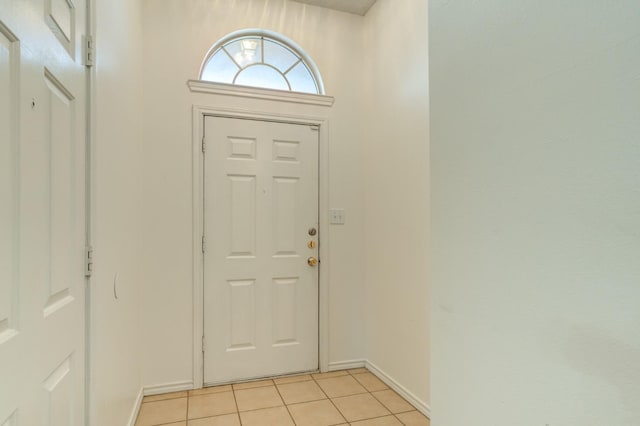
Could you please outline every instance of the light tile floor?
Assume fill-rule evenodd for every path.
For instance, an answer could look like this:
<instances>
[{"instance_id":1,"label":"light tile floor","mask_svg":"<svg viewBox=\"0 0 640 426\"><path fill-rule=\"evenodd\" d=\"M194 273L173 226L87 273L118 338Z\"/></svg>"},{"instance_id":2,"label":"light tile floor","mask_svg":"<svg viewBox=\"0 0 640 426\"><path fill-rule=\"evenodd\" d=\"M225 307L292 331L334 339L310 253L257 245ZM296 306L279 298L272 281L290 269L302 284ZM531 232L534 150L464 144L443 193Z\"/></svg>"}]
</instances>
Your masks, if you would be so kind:
<instances>
[{"instance_id":1,"label":"light tile floor","mask_svg":"<svg viewBox=\"0 0 640 426\"><path fill-rule=\"evenodd\" d=\"M372 426L429 426L429 420L365 368L318 374L302 375L213 387L192 391L186 391L145 397L135 426L331 426L335 425Z\"/></svg>"}]
</instances>

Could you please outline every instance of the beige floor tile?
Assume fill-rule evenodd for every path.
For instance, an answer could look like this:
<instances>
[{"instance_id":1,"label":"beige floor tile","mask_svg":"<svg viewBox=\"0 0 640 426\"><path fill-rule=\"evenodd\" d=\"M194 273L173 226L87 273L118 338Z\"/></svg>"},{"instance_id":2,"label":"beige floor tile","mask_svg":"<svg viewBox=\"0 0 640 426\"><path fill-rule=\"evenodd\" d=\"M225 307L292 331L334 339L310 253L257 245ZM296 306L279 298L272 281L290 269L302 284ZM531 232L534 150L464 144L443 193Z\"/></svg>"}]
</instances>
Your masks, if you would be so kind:
<instances>
[{"instance_id":1,"label":"beige floor tile","mask_svg":"<svg viewBox=\"0 0 640 426\"><path fill-rule=\"evenodd\" d=\"M405 426L430 426L430 422L429 419L417 411L406 412L408 413L395 414Z\"/></svg>"},{"instance_id":2,"label":"beige floor tile","mask_svg":"<svg viewBox=\"0 0 640 426\"><path fill-rule=\"evenodd\" d=\"M171 399L187 397L188 395L187 391L179 391L181 392L176 392L160 394L157 395L145 396L142 403L151 402L164 400Z\"/></svg>"},{"instance_id":3,"label":"beige floor tile","mask_svg":"<svg viewBox=\"0 0 640 426\"><path fill-rule=\"evenodd\" d=\"M329 400L322 400L298 404L287 406L297 426L324 426L337 425L343 423L345 420L340 413Z\"/></svg>"},{"instance_id":4,"label":"beige floor tile","mask_svg":"<svg viewBox=\"0 0 640 426\"><path fill-rule=\"evenodd\" d=\"M239 390L248 389L267 386L271 386L274 384L273 380L268 379L270 380L264 380L234 384L233 385L233 389L235 390Z\"/></svg>"},{"instance_id":5,"label":"beige floor tile","mask_svg":"<svg viewBox=\"0 0 640 426\"><path fill-rule=\"evenodd\" d=\"M290 404L313 401L322 399L326 399L326 396L319 386L317 385L315 381L306 381L302 382L283 384L277 386L281 396L286 404Z\"/></svg>"},{"instance_id":6,"label":"beige floor tile","mask_svg":"<svg viewBox=\"0 0 640 426\"><path fill-rule=\"evenodd\" d=\"M240 426L241 424L239 418L238 413L229 414L220 416L210 417L192 420L188 420L188 426Z\"/></svg>"},{"instance_id":7,"label":"beige floor tile","mask_svg":"<svg viewBox=\"0 0 640 426\"><path fill-rule=\"evenodd\" d=\"M369 372L370 371L363 367L364 368L359 368L346 370L351 374L357 374Z\"/></svg>"},{"instance_id":8,"label":"beige floor tile","mask_svg":"<svg viewBox=\"0 0 640 426\"><path fill-rule=\"evenodd\" d=\"M200 389L193 390L189 391L189 396L194 396L210 394L214 393L227 392L232 390L232 386L230 385L224 385L220 386L217 386L207 387Z\"/></svg>"},{"instance_id":9,"label":"beige floor tile","mask_svg":"<svg viewBox=\"0 0 640 426\"><path fill-rule=\"evenodd\" d=\"M244 412L240 413L242 424L244 426L295 426L286 407L276 407L274 408L270 408Z\"/></svg>"},{"instance_id":10,"label":"beige floor tile","mask_svg":"<svg viewBox=\"0 0 640 426\"><path fill-rule=\"evenodd\" d=\"M373 419L364 420L351 423L352 426L402 426L402 423L394 416L384 416L386 417L381 417Z\"/></svg>"},{"instance_id":11,"label":"beige floor tile","mask_svg":"<svg viewBox=\"0 0 640 426\"><path fill-rule=\"evenodd\" d=\"M149 426L181 421L186 420L187 408L187 398L179 398L145 403L142 404L138 418L136 422L136 426Z\"/></svg>"},{"instance_id":12,"label":"beige floor tile","mask_svg":"<svg viewBox=\"0 0 640 426\"><path fill-rule=\"evenodd\" d=\"M276 378L274 380L275 384L282 384L298 382L310 380L312 380L312 379L311 375L307 374L305 375L292 376Z\"/></svg>"},{"instance_id":13,"label":"beige floor tile","mask_svg":"<svg viewBox=\"0 0 640 426\"><path fill-rule=\"evenodd\" d=\"M323 373L312 374L312 377L317 380L318 379L324 379L334 377L343 376L348 375L348 374L347 370L338 370L340 371L335 371Z\"/></svg>"},{"instance_id":14,"label":"beige floor tile","mask_svg":"<svg viewBox=\"0 0 640 426\"><path fill-rule=\"evenodd\" d=\"M372 395L386 407L390 411L395 414L403 412L412 411L416 409L405 400L392 390L387 390L372 392Z\"/></svg>"},{"instance_id":15,"label":"beige floor tile","mask_svg":"<svg viewBox=\"0 0 640 426\"><path fill-rule=\"evenodd\" d=\"M260 387L235 391L236 399L239 411L245 411L280 406L284 405L282 400L275 386L270 386L266 387Z\"/></svg>"},{"instance_id":16,"label":"beige floor tile","mask_svg":"<svg viewBox=\"0 0 640 426\"><path fill-rule=\"evenodd\" d=\"M163 426L187 426L187 422L185 421L181 422L177 422L165 424L161 425Z\"/></svg>"},{"instance_id":17,"label":"beige floor tile","mask_svg":"<svg viewBox=\"0 0 640 426\"><path fill-rule=\"evenodd\" d=\"M333 402L345 418L350 422L378 417L387 416L391 414L385 407L372 396L367 393L365 394L361 394L332 399Z\"/></svg>"},{"instance_id":18,"label":"beige floor tile","mask_svg":"<svg viewBox=\"0 0 640 426\"><path fill-rule=\"evenodd\" d=\"M234 397L233 392L222 392L210 394L189 397L188 412L188 419L193 419L216 416L233 413L237 411L237 409Z\"/></svg>"},{"instance_id":19,"label":"beige floor tile","mask_svg":"<svg viewBox=\"0 0 640 426\"><path fill-rule=\"evenodd\" d=\"M324 392L331 398L339 397L367 392L365 388L360 385L352 376L348 375L319 380L317 382Z\"/></svg>"},{"instance_id":20,"label":"beige floor tile","mask_svg":"<svg viewBox=\"0 0 640 426\"><path fill-rule=\"evenodd\" d=\"M371 373L367 372L368 373L356 374L352 376L364 387L370 392L384 390L390 388L379 379Z\"/></svg>"}]
</instances>

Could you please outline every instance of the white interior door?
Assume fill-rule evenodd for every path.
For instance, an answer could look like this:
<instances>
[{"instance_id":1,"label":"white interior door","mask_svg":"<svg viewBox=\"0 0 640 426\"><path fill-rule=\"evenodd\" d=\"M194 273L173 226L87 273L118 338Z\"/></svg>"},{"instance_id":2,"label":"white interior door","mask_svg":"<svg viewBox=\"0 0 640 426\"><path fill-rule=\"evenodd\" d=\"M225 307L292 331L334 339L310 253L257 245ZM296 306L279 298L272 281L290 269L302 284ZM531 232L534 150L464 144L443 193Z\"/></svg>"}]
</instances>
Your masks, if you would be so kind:
<instances>
[{"instance_id":1,"label":"white interior door","mask_svg":"<svg viewBox=\"0 0 640 426\"><path fill-rule=\"evenodd\" d=\"M85 30L85 0L0 0L0 417L0 425L37 425L64 426L84 424L84 305L85 183L85 69L81 62L81 33Z\"/></svg>"},{"instance_id":2,"label":"white interior door","mask_svg":"<svg viewBox=\"0 0 640 426\"><path fill-rule=\"evenodd\" d=\"M318 257L318 131L314 126L218 117L205 117L205 182L204 225L206 245L204 259L204 384L211 384L318 369L318 267L309 265L308 259Z\"/></svg>"}]
</instances>

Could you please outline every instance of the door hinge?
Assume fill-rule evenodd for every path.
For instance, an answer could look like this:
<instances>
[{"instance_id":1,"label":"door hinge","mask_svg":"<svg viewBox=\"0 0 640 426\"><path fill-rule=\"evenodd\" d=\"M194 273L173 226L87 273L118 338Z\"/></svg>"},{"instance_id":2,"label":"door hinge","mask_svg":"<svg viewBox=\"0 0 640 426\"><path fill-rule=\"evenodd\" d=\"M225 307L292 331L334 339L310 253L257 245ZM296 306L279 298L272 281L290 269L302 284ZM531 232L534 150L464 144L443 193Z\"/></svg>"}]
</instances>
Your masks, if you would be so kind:
<instances>
[{"instance_id":1,"label":"door hinge","mask_svg":"<svg viewBox=\"0 0 640 426\"><path fill-rule=\"evenodd\" d=\"M202 237L202 253L204 254L206 251L206 240L204 234Z\"/></svg>"},{"instance_id":2,"label":"door hinge","mask_svg":"<svg viewBox=\"0 0 640 426\"><path fill-rule=\"evenodd\" d=\"M83 65L87 67L91 67L95 65L95 46L93 36L89 35L85 35L83 38Z\"/></svg>"},{"instance_id":3,"label":"door hinge","mask_svg":"<svg viewBox=\"0 0 640 426\"><path fill-rule=\"evenodd\" d=\"M202 153L205 153L206 151L206 140L203 136L201 148L202 149Z\"/></svg>"},{"instance_id":4,"label":"door hinge","mask_svg":"<svg viewBox=\"0 0 640 426\"><path fill-rule=\"evenodd\" d=\"M205 350L205 346L206 340L205 342L205 337L203 334L202 339L202 351L204 354Z\"/></svg>"},{"instance_id":5,"label":"door hinge","mask_svg":"<svg viewBox=\"0 0 640 426\"><path fill-rule=\"evenodd\" d=\"M92 246L87 246L85 249L85 277L88 277L87 278L92 276L93 266L93 250Z\"/></svg>"}]
</instances>

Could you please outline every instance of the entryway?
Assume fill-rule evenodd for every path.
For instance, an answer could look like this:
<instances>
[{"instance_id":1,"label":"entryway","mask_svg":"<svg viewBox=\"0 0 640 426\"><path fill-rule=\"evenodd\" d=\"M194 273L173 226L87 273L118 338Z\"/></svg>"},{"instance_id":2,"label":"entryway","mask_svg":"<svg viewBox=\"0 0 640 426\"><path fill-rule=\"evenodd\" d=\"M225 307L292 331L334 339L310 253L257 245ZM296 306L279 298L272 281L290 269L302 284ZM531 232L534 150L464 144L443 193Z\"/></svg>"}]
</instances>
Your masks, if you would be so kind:
<instances>
[{"instance_id":1,"label":"entryway","mask_svg":"<svg viewBox=\"0 0 640 426\"><path fill-rule=\"evenodd\" d=\"M203 320L204 384L209 385L318 369L318 321L319 281L318 265L320 234L318 203L318 165L319 129L317 125L267 121L234 117L204 116L203 160L203 247L204 259Z\"/></svg>"},{"instance_id":2,"label":"entryway","mask_svg":"<svg viewBox=\"0 0 640 426\"><path fill-rule=\"evenodd\" d=\"M276 425L280 426L311 425L323 426L338 425L383 426L429 426L429 420L404 399L365 368L360 368L320 374L301 375L237 384L212 387L198 390L178 392L145 397L135 426L149 426L173 424L178 425L192 424L197 425L261 426Z\"/></svg>"}]
</instances>

